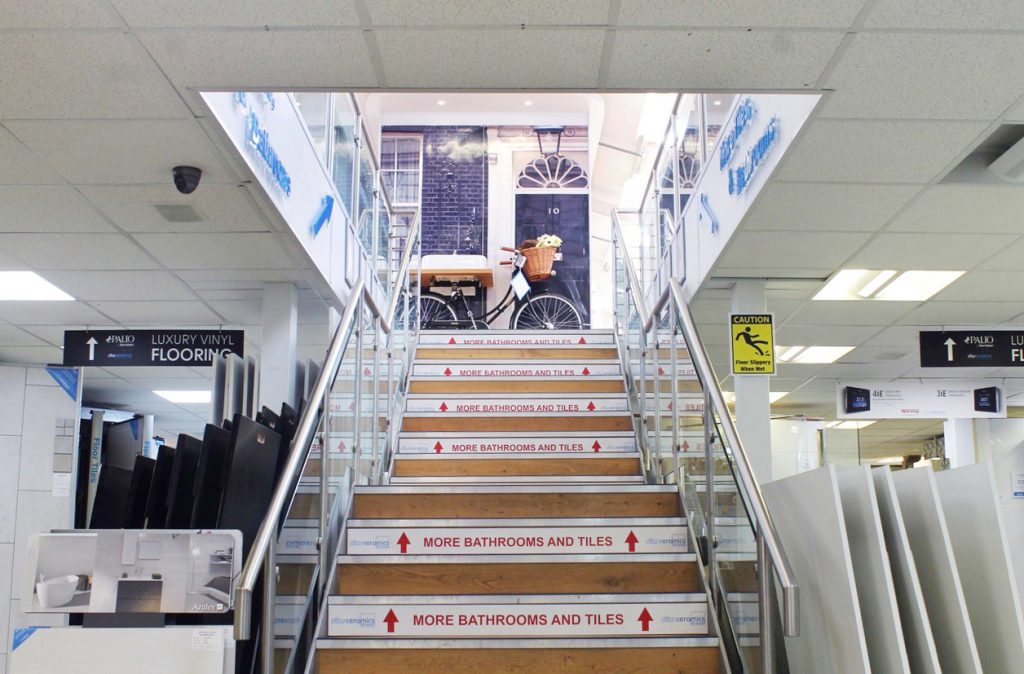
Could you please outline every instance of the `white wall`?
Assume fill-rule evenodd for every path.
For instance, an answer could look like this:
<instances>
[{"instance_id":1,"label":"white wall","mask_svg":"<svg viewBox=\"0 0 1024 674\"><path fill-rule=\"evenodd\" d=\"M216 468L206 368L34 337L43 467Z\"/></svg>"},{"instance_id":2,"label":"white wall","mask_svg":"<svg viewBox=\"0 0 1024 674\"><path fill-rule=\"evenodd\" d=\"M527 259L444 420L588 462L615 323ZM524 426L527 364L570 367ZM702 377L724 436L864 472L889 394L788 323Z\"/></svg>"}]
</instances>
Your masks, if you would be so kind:
<instances>
[{"instance_id":1,"label":"white wall","mask_svg":"<svg viewBox=\"0 0 1024 674\"><path fill-rule=\"evenodd\" d=\"M821 465L821 456L819 444L819 432L823 427L823 422L794 417L771 419L771 433L772 479L781 479L814 469Z\"/></svg>"},{"instance_id":2,"label":"white wall","mask_svg":"<svg viewBox=\"0 0 1024 674\"><path fill-rule=\"evenodd\" d=\"M1024 419L976 419L975 424L975 445L979 462L991 462L995 473L996 487L1004 519L1010 552L1022 597L1024 602L1024 556L1024 499L1013 498L1011 490L1012 472L1024 472Z\"/></svg>"},{"instance_id":3,"label":"white wall","mask_svg":"<svg viewBox=\"0 0 1024 674\"><path fill-rule=\"evenodd\" d=\"M15 628L33 625L60 625L66 620L63 615L22 614L20 602L28 559L28 543L31 535L55 528L69 528L72 524L73 501L70 493L61 493L60 482L70 475L72 492L74 481L73 463L78 444L78 425L81 397L80 375L74 397L65 392L43 367L0 365L0 467L0 563L0 672L5 672L7 656Z\"/></svg>"}]
</instances>

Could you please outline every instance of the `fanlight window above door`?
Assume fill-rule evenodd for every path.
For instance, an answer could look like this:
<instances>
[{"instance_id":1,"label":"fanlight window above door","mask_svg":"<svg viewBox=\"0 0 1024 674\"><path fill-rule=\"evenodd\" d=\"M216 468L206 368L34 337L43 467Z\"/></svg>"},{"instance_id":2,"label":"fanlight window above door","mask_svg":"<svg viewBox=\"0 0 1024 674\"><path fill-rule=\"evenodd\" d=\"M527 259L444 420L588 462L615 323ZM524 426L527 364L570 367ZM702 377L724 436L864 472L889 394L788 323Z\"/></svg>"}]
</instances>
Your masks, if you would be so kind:
<instances>
[{"instance_id":1,"label":"fanlight window above door","mask_svg":"<svg viewBox=\"0 0 1024 674\"><path fill-rule=\"evenodd\" d=\"M589 177L581 165L569 158L553 154L545 157L536 159L523 168L518 177L517 184L519 188L539 189L587 188L589 184Z\"/></svg>"}]
</instances>

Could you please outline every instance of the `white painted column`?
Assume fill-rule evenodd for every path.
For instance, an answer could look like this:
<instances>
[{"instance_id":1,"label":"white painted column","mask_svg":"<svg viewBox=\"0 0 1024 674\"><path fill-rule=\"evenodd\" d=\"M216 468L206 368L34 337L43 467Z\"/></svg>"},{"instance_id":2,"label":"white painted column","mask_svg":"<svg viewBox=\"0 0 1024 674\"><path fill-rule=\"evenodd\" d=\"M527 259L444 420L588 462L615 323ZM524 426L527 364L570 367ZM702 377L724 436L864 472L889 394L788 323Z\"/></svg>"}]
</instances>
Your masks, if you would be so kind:
<instances>
[{"instance_id":1,"label":"white painted column","mask_svg":"<svg viewBox=\"0 0 1024 674\"><path fill-rule=\"evenodd\" d=\"M757 479L761 484L772 480L771 433L769 392L770 388L770 377L765 375L734 375L736 425ZM736 313L766 313L765 283L762 279L736 281L732 291L732 310Z\"/></svg>"},{"instance_id":2,"label":"white painted column","mask_svg":"<svg viewBox=\"0 0 1024 674\"><path fill-rule=\"evenodd\" d=\"M269 283L264 286L262 312L262 338L260 358L260 371L259 404L277 412L284 402L294 406L297 401L295 384L297 331L297 292L295 286L289 283Z\"/></svg>"},{"instance_id":3,"label":"white painted column","mask_svg":"<svg viewBox=\"0 0 1024 674\"><path fill-rule=\"evenodd\" d=\"M976 463L977 459L975 448L974 425L974 419L945 419L944 424L944 433L945 453L951 468L955 468Z\"/></svg>"}]
</instances>

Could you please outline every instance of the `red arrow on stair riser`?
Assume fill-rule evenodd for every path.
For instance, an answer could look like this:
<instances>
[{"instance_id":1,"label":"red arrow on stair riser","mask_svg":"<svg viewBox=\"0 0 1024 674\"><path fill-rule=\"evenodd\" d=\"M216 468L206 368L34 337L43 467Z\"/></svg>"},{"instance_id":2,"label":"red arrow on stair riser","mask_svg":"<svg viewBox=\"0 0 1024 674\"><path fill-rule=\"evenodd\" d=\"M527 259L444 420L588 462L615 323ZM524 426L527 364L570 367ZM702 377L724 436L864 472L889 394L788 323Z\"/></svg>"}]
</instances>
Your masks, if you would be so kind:
<instances>
[{"instance_id":1,"label":"red arrow on stair riser","mask_svg":"<svg viewBox=\"0 0 1024 674\"><path fill-rule=\"evenodd\" d=\"M449 409L445 402L442 402L440 406L440 411L445 412Z\"/></svg>"},{"instance_id":2,"label":"red arrow on stair riser","mask_svg":"<svg viewBox=\"0 0 1024 674\"><path fill-rule=\"evenodd\" d=\"M454 337L451 337L448 343L450 345L455 345L456 343L456 341Z\"/></svg>"},{"instance_id":3,"label":"red arrow on stair riser","mask_svg":"<svg viewBox=\"0 0 1024 674\"><path fill-rule=\"evenodd\" d=\"M388 633L394 633L395 629L395 625L399 622L397 615L394 613L393 609L389 609L389 611L385 617L383 622L386 623Z\"/></svg>"},{"instance_id":4,"label":"red arrow on stair riser","mask_svg":"<svg viewBox=\"0 0 1024 674\"><path fill-rule=\"evenodd\" d=\"M584 337L580 337L578 344L580 344L582 345L587 343Z\"/></svg>"},{"instance_id":5,"label":"red arrow on stair riser","mask_svg":"<svg viewBox=\"0 0 1024 674\"><path fill-rule=\"evenodd\" d=\"M631 529L625 541L629 547L629 552L631 553L635 552L636 544L640 541Z\"/></svg>"},{"instance_id":6,"label":"red arrow on stair riser","mask_svg":"<svg viewBox=\"0 0 1024 674\"><path fill-rule=\"evenodd\" d=\"M446 368L443 373L445 377L446 376L450 376L452 375L452 371L450 368Z\"/></svg>"},{"instance_id":7,"label":"red arrow on stair riser","mask_svg":"<svg viewBox=\"0 0 1024 674\"><path fill-rule=\"evenodd\" d=\"M592 447L594 451L595 452L599 452L601 448L599 441L595 441Z\"/></svg>"},{"instance_id":8,"label":"red arrow on stair riser","mask_svg":"<svg viewBox=\"0 0 1024 674\"><path fill-rule=\"evenodd\" d=\"M590 375L590 372L588 368L587 367L584 367L583 371L582 369L582 375L586 376Z\"/></svg>"},{"instance_id":9,"label":"red arrow on stair riser","mask_svg":"<svg viewBox=\"0 0 1024 674\"><path fill-rule=\"evenodd\" d=\"M587 406L587 410L593 412L596 408L595 404L591 400Z\"/></svg>"},{"instance_id":10,"label":"red arrow on stair riser","mask_svg":"<svg viewBox=\"0 0 1024 674\"><path fill-rule=\"evenodd\" d=\"M643 632L649 632L650 624L654 620L647 608L645 607L639 617L637 621L641 622Z\"/></svg>"},{"instance_id":11,"label":"red arrow on stair riser","mask_svg":"<svg viewBox=\"0 0 1024 674\"><path fill-rule=\"evenodd\" d=\"M436 453L440 453L443 449L443 445L438 441L433 448L435 452Z\"/></svg>"},{"instance_id":12,"label":"red arrow on stair riser","mask_svg":"<svg viewBox=\"0 0 1024 674\"><path fill-rule=\"evenodd\" d=\"M403 532L397 541L398 545L400 546L400 550L402 554L406 554L407 548L411 541L410 540L405 532Z\"/></svg>"},{"instance_id":13,"label":"red arrow on stair riser","mask_svg":"<svg viewBox=\"0 0 1024 674\"><path fill-rule=\"evenodd\" d=\"M688 442L684 440L684 442L682 444L682 449L683 451L687 451L690 447L689 443Z\"/></svg>"}]
</instances>

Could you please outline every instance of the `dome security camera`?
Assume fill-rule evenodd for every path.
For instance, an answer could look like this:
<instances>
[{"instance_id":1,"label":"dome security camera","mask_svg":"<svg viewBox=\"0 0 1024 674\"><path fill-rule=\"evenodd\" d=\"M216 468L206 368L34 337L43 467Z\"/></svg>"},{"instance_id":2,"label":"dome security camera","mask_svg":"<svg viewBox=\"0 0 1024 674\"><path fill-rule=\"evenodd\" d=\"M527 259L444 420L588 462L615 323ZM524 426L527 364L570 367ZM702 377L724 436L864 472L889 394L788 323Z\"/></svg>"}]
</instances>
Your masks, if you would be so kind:
<instances>
[{"instance_id":1,"label":"dome security camera","mask_svg":"<svg viewBox=\"0 0 1024 674\"><path fill-rule=\"evenodd\" d=\"M175 166L172 171L173 180L176 188L181 194L191 194L196 190L200 182L202 170L198 168L190 166Z\"/></svg>"}]
</instances>

